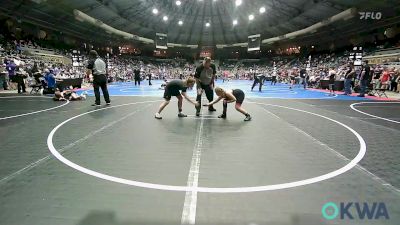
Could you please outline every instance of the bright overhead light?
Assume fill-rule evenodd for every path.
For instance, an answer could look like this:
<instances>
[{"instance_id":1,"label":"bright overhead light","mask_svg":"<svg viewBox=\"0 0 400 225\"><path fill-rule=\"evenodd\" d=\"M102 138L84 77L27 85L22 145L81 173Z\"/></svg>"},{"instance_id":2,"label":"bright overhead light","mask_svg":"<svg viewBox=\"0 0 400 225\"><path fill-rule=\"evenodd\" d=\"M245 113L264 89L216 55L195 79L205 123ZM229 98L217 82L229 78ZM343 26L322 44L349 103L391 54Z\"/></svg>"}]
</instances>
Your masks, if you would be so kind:
<instances>
[{"instance_id":1,"label":"bright overhead light","mask_svg":"<svg viewBox=\"0 0 400 225\"><path fill-rule=\"evenodd\" d=\"M158 9L154 8L153 7L152 13L154 14L158 14Z\"/></svg>"},{"instance_id":2,"label":"bright overhead light","mask_svg":"<svg viewBox=\"0 0 400 225\"><path fill-rule=\"evenodd\" d=\"M235 19L234 21L233 19L233 25L237 25L238 23L239 22Z\"/></svg>"},{"instance_id":3,"label":"bright overhead light","mask_svg":"<svg viewBox=\"0 0 400 225\"><path fill-rule=\"evenodd\" d=\"M265 7L261 7L259 10L259 11L262 15L263 12L264 14L266 10Z\"/></svg>"},{"instance_id":4,"label":"bright overhead light","mask_svg":"<svg viewBox=\"0 0 400 225\"><path fill-rule=\"evenodd\" d=\"M210 23L208 22L204 25L207 27L211 26L210 25Z\"/></svg>"},{"instance_id":5,"label":"bright overhead light","mask_svg":"<svg viewBox=\"0 0 400 225\"><path fill-rule=\"evenodd\" d=\"M250 16L248 17L250 21L254 19L254 15L250 14L252 15L248 15Z\"/></svg>"},{"instance_id":6,"label":"bright overhead light","mask_svg":"<svg viewBox=\"0 0 400 225\"><path fill-rule=\"evenodd\" d=\"M163 16L163 20L166 21L168 20L168 17L167 16Z\"/></svg>"},{"instance_id":7,"label":"bright overhead light","mask_svg":"<svg viewBox=\"0 0 400 225\"><path fill-rule=\"evenodd\" d=\"M181 1L179 0L177 0L176 3L177 6L180 6L181 5Z\"/></svg>"},{"instance_id":8,"label":"bright overhead light","mask_svg":"<svg viewBox=\"0 0 400 225\"><path fill-rule=\"evenodd\" d=\"M178 23L179 25L183 25L183 21L181 20L179 20Z\"/></svg>"},{"instance_id":9,"label":"bright overhead light","mask_svg":"<svg viewBox=\"0 0 400 225\"><path fill-rule=\"evenodd\" d=\"M242 4L242 0L236 0L235 3L236 6L240 6Z\"/></svg>"}]
</instances>

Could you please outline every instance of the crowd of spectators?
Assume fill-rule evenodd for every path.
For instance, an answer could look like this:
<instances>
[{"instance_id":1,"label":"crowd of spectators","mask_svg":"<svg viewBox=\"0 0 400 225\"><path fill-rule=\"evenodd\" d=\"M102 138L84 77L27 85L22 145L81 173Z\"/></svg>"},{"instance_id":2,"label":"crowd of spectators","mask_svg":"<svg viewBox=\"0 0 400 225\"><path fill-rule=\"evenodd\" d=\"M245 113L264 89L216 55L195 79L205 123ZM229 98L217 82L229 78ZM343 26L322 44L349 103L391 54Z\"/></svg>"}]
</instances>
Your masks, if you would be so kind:
<instances>
[{"instance_id":1,"label":"crowd of spectators","mask_svg":"<svg viewBox=\"0 0 400 225\"><path fill-rule=\"evenodd\" d=\"M342 53L315 54L310 58L306 56L295 57L291 56L283 56L265 59L253 60L216 60L217 74L217 79L229 80L233 79L248 80L253 80L256 76L273 77L277 82L291 84L305 82L308 87L320 88L321 80L347 81L351 73L351 89L357 89L360 77L368 77L368 83L373 84L373 88L387 89L396 92L400 92L399 67L388 65L371 65L369 74L365 75L365 66L354 66L348 56L350 52L340 52ZM40 84L46 93L46 89L50 89L50 92L54 92L55 82L63 79L82 78L84 82L90 83L90 78L85 76L85 63L81 66L75 67L70 64L57 63L40 60L22 52L22 46L28 46L32 48L42 48L32 39L26 39L22 40L8 39L1 35L0 40L0 82L3 89L17 89L19 94L26 92L26 85L32 86ZM168 80L173 79L183 79L188 76L192 76L198 63L194 62L189 62L183 59L159 59L147 57L120 55L111 55L106 58L108 66L108 75L109 81L149 80L150 84L152 79Z\"/></svg>"}]
</instances>

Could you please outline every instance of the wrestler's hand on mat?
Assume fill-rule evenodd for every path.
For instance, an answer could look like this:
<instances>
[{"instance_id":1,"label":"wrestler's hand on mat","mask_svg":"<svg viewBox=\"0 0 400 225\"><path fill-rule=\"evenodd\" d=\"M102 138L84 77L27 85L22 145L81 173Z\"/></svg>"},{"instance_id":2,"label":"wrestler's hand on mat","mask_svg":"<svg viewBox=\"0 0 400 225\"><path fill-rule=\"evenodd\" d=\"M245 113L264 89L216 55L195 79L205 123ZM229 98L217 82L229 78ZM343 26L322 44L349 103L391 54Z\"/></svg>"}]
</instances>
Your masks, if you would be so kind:
<instances>
[{"instance_id":1,"label":"wrestler's hand on mat","mask_svg":"<svg viewBox=\"0 0 400 225\"><path fill-rule=\"evenodd\" d=\"M211 106L211 104L207 103L208 104L203 104L203 106Z\"/></svg>"}]
</instances>

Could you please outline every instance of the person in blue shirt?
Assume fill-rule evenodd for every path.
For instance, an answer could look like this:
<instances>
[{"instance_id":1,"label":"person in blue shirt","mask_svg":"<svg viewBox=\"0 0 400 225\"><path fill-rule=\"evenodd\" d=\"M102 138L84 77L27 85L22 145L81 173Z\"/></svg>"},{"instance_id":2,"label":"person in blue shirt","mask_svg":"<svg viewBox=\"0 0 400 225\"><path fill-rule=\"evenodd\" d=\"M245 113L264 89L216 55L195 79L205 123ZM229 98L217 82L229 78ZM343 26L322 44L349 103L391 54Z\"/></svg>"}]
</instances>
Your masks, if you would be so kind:
<instances>
[{"instance_id":1,"label":"person in blue shirt","mask_svg":"<svg viewBox=\"0 0 400 225\"><path fill-rule=\"evenodd\" d=\"M55 93L56 81L54 74L52 69L48 70L46 70L44 77L46 85L46 87L43 91L42 89L42 94L53 94Z\"/></svg>"},{"instance_id":2,"label":"person in blue shirt","mask_svg":"<svg viewBox=\"0 0 400 225\"><path fill-rule=\"evenodd\" d=\"M10 78L16 75L16 73L15 72L17 67L13 60L8 60L6 65L6 69L8 72L10 79L12 79Z\"/></svg>"},{"instance_id":3,"label":"person in blue shirt","mask_svg":"<svg viewBox=\"0 0 400 225\"><path fill-rule=\"evenodd\" d=\"M50 69L48 73L45 75L45 79L47 84L47 88L50 89L54 89L56 84L56 80L52 69Z\"/></svg>"},{"instance_id":4,"label":"person in blue shirt","mask_svg":"<svg viewBox=\"0 0 400 225\"><path fill-rule=\"evenodd\" d=\"M18 93L26 93L24 81L24 79L22 76L18 76L16 72L17 72L18 68L13 59L12 59L7 62L6 69L8 71L9 79L12 82L17 83L18 91Z\"/></svg>"}]
</instances>

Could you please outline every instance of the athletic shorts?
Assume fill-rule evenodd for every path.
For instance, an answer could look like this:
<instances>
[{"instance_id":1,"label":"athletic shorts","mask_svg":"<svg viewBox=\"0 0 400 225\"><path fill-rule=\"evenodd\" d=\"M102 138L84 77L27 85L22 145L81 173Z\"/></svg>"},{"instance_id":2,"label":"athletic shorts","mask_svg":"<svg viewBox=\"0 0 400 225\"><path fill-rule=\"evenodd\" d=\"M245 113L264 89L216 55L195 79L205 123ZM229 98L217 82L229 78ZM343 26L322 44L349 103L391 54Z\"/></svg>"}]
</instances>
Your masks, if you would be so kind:
<instances>
[{"instance_id":1,"label":"athletic shorts","mask_svg":"<svg viewBox=\"0 0 400 225\"><path fill-rule=\"evenodd\" d=\"M241 104L242 104L245 98L245 95L243 91L239 89L234 89L232 93L235 97L236 99L236 103Z\"/></svg>"},{"instance_id":2,"label":"athletic shorts","mask_svg":"<svg viewBox=\"0 0 400 225\"><path fill-rule=\"evenodd\" d=\"M172 96L181 96L181 94L179 90L168 90L168 88L165 88L164 95L164 99L168 101L170 100Z\"/></svg>"}]
</instances>

